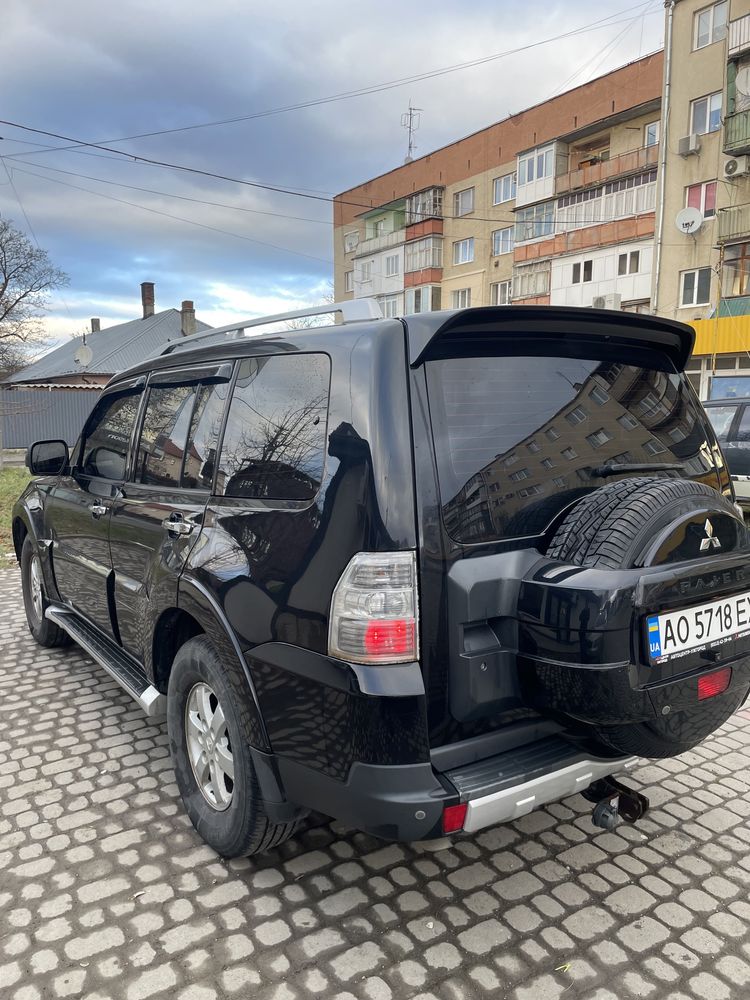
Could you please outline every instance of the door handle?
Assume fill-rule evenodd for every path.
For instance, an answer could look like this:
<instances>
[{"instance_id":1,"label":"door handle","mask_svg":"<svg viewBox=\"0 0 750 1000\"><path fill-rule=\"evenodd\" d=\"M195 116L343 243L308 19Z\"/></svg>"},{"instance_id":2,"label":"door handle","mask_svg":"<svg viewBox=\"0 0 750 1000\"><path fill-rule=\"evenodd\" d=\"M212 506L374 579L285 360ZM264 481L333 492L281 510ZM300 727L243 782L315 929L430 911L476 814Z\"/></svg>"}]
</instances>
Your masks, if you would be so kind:
<instances>
[{"instance_id":1,"label":"door handle","mask_svg":"<svg viewBox=\"0 0 750 1000\"><path fill-rule=\"evenodd\" d=\"M108 509L105 505L98 503L94 503L89 505L89 509L93 517L97 519L107 513Z\"/></svg>"},{"instance_id":2,"label":"door handle","mask_svg":"<svg viewBox=\"0 0 750 1000\"><path fill-rule=\"evenodd\" d=\"M184 536L189 535L193 530L195 526L193 522L187 521L179 515L172 515L161 522L163 527L169 534Z\"/></svg>"}]
</instances>

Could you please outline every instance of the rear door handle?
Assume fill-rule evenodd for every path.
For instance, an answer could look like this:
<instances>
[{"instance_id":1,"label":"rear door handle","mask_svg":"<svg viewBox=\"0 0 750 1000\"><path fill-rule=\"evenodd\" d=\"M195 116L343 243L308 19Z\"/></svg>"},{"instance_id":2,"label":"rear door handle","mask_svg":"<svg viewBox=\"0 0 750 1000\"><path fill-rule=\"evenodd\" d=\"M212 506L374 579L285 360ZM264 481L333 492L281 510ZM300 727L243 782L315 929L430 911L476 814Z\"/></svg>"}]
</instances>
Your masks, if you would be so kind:
<instances>
[{"instance_id":1,"label":"rear door handle","mask_svg":"<svg viewBox=\"0 0 750 1000\"><path fill-rule=\"evenodd\" d=\"M169 534L186 536L192 532L195 526L193 522L187 521L180 516L170 515L170 517L163 519L162 524L163 527Z\"/></svg>"},{"instance_id":2,"label":"rear door handle","mask_svg":"<svg viewBox=\"0 0 750 1000\"><path fill-rule=\"evenodd\" d=\"M89 509L93 517L97 519L107 513L108 509L105 505L98 503L94 503L89 505Z\"/></svg>"}]
</instances>

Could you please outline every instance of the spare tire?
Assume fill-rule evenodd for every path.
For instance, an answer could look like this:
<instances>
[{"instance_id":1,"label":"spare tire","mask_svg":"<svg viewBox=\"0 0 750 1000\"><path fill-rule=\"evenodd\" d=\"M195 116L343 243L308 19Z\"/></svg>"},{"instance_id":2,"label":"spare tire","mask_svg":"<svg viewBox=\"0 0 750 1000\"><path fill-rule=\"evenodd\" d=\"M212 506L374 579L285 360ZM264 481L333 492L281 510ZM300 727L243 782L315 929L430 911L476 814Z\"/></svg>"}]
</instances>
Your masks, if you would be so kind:
<instances>
[{"instance_id":1,"label":"spare tire","mask_svg":"<svg viewBox=\"0 0 750 1000\"><path fill-rule=\"evenodd\" d=\"M638 477L613 482L588 495L572 509L560 524L547 550L547 555L565 562L593 568L621 569L652 566L730 552L747 546L747 530L732 502L703 483L688 480ZM620 725L590 725L596 740L609 750L653 758L670 757L692 748L712 733L730 717L744 699L746 690L728 692L688 709L642 722L630 722ZM711 536L706 534L707 519L711 526Z\"/></svg>"}]
</instances>

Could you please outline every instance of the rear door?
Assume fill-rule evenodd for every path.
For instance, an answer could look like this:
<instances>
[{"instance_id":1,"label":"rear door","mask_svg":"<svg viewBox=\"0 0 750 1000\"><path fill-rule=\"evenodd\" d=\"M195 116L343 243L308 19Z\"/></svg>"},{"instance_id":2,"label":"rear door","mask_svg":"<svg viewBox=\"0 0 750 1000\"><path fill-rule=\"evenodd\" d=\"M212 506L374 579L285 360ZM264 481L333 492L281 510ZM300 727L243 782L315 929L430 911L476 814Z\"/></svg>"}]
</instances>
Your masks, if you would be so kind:
<instances>
[{"instance_id":1,"label":"rear door","mask_svg":"<svg viewBox=\"0 0 750 1000\"><path fill-rule=\"evenodd\" d=\"M114 634L111 613L111 565L108 534L112 506L125 478L128 454L145 380L120 385L100 398L85 426L81 440L74 451L70 474L62 477L50 496L45 508L45 516L52 545L52 563L56 584L63 599L110 636Z\"/></svg>"},{"instance_id":2,"label":"rear door","mask_svg":"<svg viewBox=\"0 0 750 1000\"><path fill-rule=\"evenodd\" d=\"M417 473L423 536L422 577L423 641L433 646L426 649L432 741L447 742L530 719L515 663L517 607L524 598L516 583L543 553L546 534L569 507L586 494L620 478L641 475L696 479L715 489L721 488L714 460L714 438L692 388L664 355L656 351L615 351L604 342L562 345L557 338L529 335L489 356L428 359L415 384L428 406L413 408L418 443L420 413L427 409L437 475L437 497L429 496L430 464L424 460ZM568 628L569 609L562 600L556 612L562 630ZM443 550L442 567L433 560L439 545Z\"/></svg>"},{"instance_id":3,"label":"rear door","mask_svg":"<svg viewBox=\"0 0 750 1000\"><path fill-rule=\"evenodd\" d=\"M155 619L164 608L176 606L177 582L186 560L199 535L203 514L212 487L217 448L233 365L225 363L159 372L150 378L134 456L128 477L113 502L109 536L114 580L114 599L119 638L125 649L142 661Z\"/></svg>"}]
</instances>

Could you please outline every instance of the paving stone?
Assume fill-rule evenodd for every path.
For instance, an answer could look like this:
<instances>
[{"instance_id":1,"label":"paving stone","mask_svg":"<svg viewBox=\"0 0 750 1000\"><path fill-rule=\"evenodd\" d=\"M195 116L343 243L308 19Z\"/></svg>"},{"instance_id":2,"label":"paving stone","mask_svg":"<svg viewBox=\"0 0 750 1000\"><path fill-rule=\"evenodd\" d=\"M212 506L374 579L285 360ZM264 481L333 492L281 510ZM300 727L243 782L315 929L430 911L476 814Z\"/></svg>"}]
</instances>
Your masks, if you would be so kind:
<instances>
[{"instance_id":1,"label":"paving stone","mask_svg":"<svg viewBox=\"0 0 750 1000\"><path fill-rule=\"evenodd\" d=\"M477 1000L481 997L521 1000L631 1000L737 1000L750 992L750 808L750 713L733 717L720 733L681 759L638 767L629 779L653 796L654 808L640 824L605 834L593 829L584 800L578 795L506 825L428 845L388 844L313 816L290 842L264 856L226 862L201 843L180 807L164 724L146 719L107 675L76 647L43 651L27 636L15 571L0 571L0 706L13 705L13 727L0 728L0 992L5 1000L150 1000Z\"/></svg>"}]
</instances>

